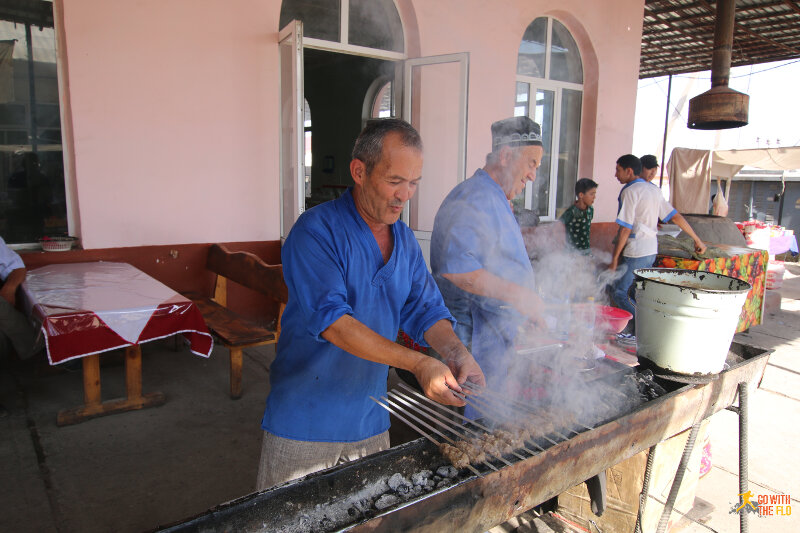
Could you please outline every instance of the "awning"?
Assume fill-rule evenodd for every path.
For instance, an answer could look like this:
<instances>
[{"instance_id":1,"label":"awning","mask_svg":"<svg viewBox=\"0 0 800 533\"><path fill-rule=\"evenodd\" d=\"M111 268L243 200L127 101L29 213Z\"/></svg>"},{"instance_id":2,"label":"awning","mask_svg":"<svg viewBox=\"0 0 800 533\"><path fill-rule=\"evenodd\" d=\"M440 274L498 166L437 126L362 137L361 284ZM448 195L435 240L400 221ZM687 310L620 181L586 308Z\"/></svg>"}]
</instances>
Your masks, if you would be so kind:
<instances>
[{"instance_id":1,"label":"awning","mask_svg":"<svg viewBox=\"0 0 800 533\"><path fill-rule=\"evenodd\" d=\"M787 147L783 148L752 149L738 150L726 150L714 151L712 155L712 175L726 178L733 177L745 166L768 170L789 170L800 169L800 147Z\"/></svg>"}]
</instances>

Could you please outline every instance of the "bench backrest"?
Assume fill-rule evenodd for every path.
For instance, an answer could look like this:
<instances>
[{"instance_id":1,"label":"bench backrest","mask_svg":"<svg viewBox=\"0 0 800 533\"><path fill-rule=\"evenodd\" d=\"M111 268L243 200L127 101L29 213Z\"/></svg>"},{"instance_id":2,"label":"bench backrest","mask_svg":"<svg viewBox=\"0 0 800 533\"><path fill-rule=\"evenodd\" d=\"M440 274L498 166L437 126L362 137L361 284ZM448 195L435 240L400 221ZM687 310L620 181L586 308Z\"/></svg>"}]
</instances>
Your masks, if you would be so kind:
<instances>
[{"instance_id":1,"label":"bench backrest","mask_svg":"<svg viewBox=\"0 0 800 533\"><path fill-rule=\"evenodd\" d=\"M269 265L252 253L244 252L231 252L221 245L213 244L209 249L206 267L218 275L263 294L282 304L288 302L288 289L283 281L282 270L282 265ZM225 284L218 278L215 293L215 300L222 305L226 305L225 298Z\"/></svg>"}]
</instances>

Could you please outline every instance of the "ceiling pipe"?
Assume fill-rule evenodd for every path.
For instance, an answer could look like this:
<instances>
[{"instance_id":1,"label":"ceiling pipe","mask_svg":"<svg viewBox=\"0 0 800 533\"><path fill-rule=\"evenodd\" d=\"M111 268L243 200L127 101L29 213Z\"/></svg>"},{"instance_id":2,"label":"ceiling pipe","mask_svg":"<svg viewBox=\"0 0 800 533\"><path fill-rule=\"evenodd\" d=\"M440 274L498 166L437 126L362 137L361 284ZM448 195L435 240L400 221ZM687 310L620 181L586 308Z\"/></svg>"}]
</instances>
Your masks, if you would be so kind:
<instances>
[{"instance_id":1,"label":"ceiling pipe","mask_svg":"<svg viewBox=\"0 0 800 533\"><path fill-rule=\"evenodd\" d=\"M749 95L728 88L733 41L735 14L735 0L717 0L711 74L712 88L690 100L687 125L690 129L715 130L743 127L748 124Z\"/></svg>"}]
</instances>

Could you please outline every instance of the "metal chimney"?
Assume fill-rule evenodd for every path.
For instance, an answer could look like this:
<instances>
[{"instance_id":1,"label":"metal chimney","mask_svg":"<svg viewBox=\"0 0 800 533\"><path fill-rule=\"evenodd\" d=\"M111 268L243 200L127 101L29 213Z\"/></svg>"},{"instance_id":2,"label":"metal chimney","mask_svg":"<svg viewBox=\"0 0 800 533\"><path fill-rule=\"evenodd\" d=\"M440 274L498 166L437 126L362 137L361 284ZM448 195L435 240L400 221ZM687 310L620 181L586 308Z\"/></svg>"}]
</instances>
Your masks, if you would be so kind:
<instances>
[{"instance_id":1,"label":"metal chimney","mask_svg":"<svg viewBox=\"0 0 800 533\"><path fill-rule=\"evenodd\" d=\"M717 0L714 40L711 74L712 88L690 100L688 121L687 126L692 129L715 130L741 127L748 124L748 116L749 96L728 87L733 39L735 14L735 0Z\"/></svg>"}]
</instances>

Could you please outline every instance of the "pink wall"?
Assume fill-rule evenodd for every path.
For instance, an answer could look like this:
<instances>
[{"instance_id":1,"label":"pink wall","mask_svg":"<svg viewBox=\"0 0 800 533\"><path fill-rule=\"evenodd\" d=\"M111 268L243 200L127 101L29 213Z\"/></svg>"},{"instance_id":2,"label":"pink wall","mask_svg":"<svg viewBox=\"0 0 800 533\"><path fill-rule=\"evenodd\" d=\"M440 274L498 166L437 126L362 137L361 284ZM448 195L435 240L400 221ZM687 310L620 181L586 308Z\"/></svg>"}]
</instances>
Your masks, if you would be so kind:
<instances>
[{"instance_id":1,"label":"pink wall","mask_svg":"<svg viewBox=\"0 0 800 533\"><path fill-rule=\"evenodd\" d=\"M598 200L595 209L595 221L613 221L616 213L616 200L620 186L614 177L614 167L617 157L631 150L637 85L644 0L617 0L613 2L587 2L583 0L562 0L554 10L552 2L541 0L512 0L491 3L480 0L439 0L435 2L417 1L415 7L420 38L420 55L425 56L468 51L470 56L469 103L467 161L467 177L484 164L485 155L490 149L490 123L513 114L517 53L524 30L536 17L549 15L558 19L568 27L581 48L585 74L585 100L581 149L580 177L591 177L600 184ZM426 149L430 150L430 141L426 140Z\"/></svg>"},{"instance_id":2,"label":"pink wall","mask_svg":"<svg viewBox=\"0 0 800 533\"><path fill-rule=\"evenodd\" d=\"M260 240L278 238L278 135L277 32L280 3L255 0L231 0L224 2L185 0L140 0L136 2L109 2L102 0L70 0L61 4L67 57L75 169L82 242L85 248L175 243Z\"/></svg>"},{"instance_id":3,"label":"pink wall","mask_svg":"<svg viewBox=\"0 0 800 533\"><path fill-rule=\"evenodd\" d=\"M82 245L91 248L202 242L264 240L279 238L278 169L279 102L277 29L280 6L279 0L230 0L223 2L189 0L114 2L99 0L56 0L59 24L65 107L65 140L73 139L72 159ZM618 0L612 3L562 0L556 10L545 0L509 0L494 2L479 0L397 0L405 21L410 54L425 56L469 51L470 57L467 176L482 165L490 144L489 123L512 114L517 52L525 28L536 16L553 15L570 29L581 47L587 74L582 138L581 177L590 176L601 184L595 217L597 221L613 220L619 186L613 176L614 160L631 149L644 0ZM423 190L441 199L452 184L426 180ZM431 137L424 139L428 151L436 148Z\"/></svg>"}]
</instances>

